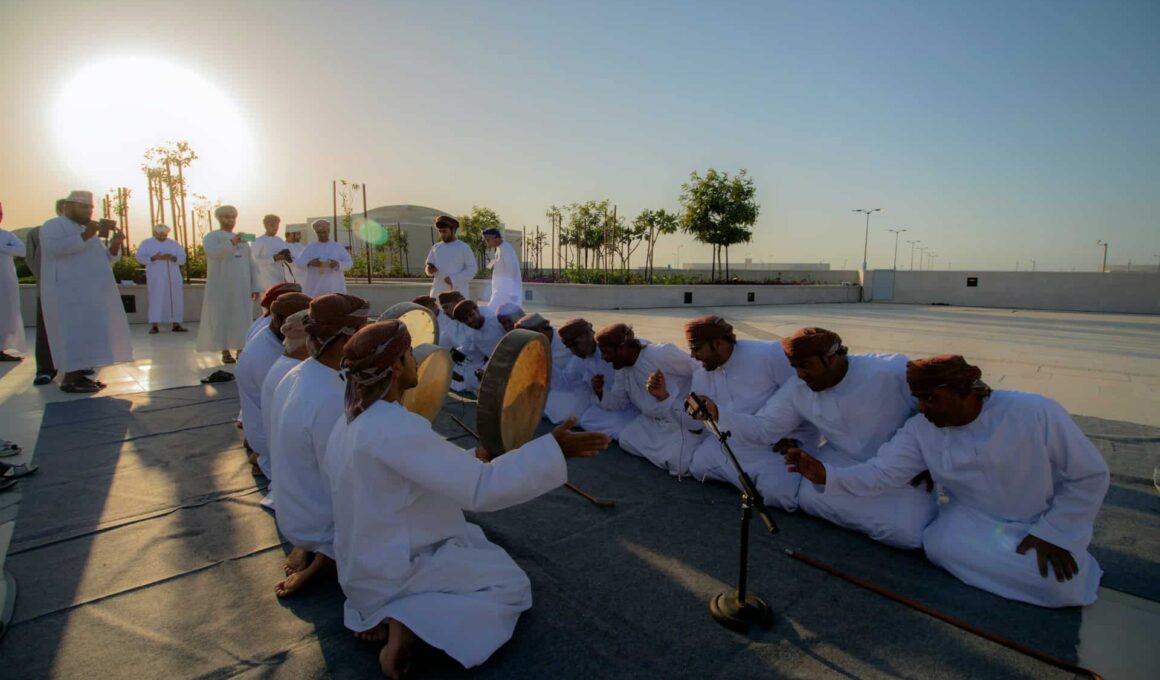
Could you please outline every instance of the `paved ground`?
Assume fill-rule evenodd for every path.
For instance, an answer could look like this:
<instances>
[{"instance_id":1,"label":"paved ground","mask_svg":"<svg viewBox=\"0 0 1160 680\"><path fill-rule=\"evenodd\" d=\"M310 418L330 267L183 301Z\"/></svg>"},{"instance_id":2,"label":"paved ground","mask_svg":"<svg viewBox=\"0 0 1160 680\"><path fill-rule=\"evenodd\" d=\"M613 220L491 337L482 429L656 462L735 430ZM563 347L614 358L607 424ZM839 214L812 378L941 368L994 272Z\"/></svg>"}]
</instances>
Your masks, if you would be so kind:
<instances>
[{"instance_id":1,"label":"paved ground","mask_svg":"<svg viewBox=\"0 0 1160 680\"><path fill-rule=\"evenodd\" d=\"M741 337L773 338L785 335L804 325L820 325L839 332L853 352L901 352L914 357L950 352L961 353L984 369L984 378L995 387L1039 392L1059 400L1071 413L1160 427L1160 317L872 304L724 308ZM192 384L220 366L216 355L192 352L195 323L190 334L147 336L145 326L133 327L135 363L103 369L99 377L111 386L102 395L135 393ZM1108 591L1096 606L1086 609L1080 635L1081 660L1097 668L1107 668L1108 649L1116 649L1115 657L1124 657L1125 630L1150 631L1160 626L1160 605ZM88 397L61 393L55 386L39 388L31 386L34 369L31 358L20 364L0 364L0 436L20 442L27 458L34 450L44 404ZM709 309L634 310L630 312L537 309L556 322L583 315L598 326L619 320L633 324L639 336L657 341L682 342L682 321ZM7 551L20 494L18 489L0 494L0 562ZM1154 665L1156 651L1146 647L1142 660ZM1100 636L1111 637L1111 644L1100 643Z\"/></svg>"}]
</instances>

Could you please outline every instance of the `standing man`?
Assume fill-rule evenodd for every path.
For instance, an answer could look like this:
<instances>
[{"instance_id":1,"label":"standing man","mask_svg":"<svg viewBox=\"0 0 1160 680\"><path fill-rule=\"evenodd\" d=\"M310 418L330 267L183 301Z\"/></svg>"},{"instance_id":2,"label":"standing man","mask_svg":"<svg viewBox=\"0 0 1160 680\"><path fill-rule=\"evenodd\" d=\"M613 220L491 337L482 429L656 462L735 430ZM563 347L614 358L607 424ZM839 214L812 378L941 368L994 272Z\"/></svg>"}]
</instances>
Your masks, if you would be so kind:
<instances>
[{"instance_id":1,"label":"standing man","mask_svg":"<svg viewBox=\"0 0 1160 680\"><path fill-rule=\"evenodd\" d=\"M289 280L301 284L306 280L306 270L300 256L307 245L302 242L303 230L303 225L288 225L285 231L286 235L286 246L290 253L292 260L288 265L288 274Z\"/></svg>"},{"instance_id":2,"label":"standing man","mask_svg":"<svg viewBox=\"0 0 1160 680\"><path fill-rule=\"evenodd\" d=\"M475 275L477 268L475 255L467 244L457 239L457 231L460 225L455 218L448 216L440 216L434 221L440 237L440 242L432 245L426 259L425 270L426 274L433 277L433 281L430 295L437 298L441 292L458 291L466 297L470 295L469 282Z\"/></svg>"},{"instance_id":3,"label":"standing man","mask_svg":"<svg viewBox=\"0 0 1160 680\"><path fill-rule=\"evenodd\" d=\"M98 223L91 220L95 203L90 191L73 191L66 200L62 216L50 220L41 227L43 290L43 311L47 334L56 366L65 372L60 385L62 391L73 393L92 393L104 388L104 384L89 378L82 373L94 367L132 361L132 350L127 319L117 288L110 271L110 264L120 258L124 236L120 231L114 231L107 249L97 237Z\"/></svg>"},{"instance_id":4,"label":"standing man","mask_svg":"<svg viewBox=\"0 0 1160 680\"><path fill-rule=\"evenodd\" d=\"M136 256L137 261L145 266L148 292L148 317L151 324L150 334L158 334L159 323L172 323L172 332L187 332L181 325L183 314L183 290L180 266L186 263L185 249L167 237L171 228L164 224L156 224L152 229L154 236L143 241L139 244Z\"/></svg>"},{"instance_id":5,"label":"standing man","mask_svg":"<svg viewBox=\"0 0 1160 680\"><path fill-rule=\"evenodd\" d=\"M269 213L263 219L264 234L255 239L251 249L258 286L259 290L265 290L276 284L286 282L287 276L284 253L287 249L287 244L277 234L280 224L280 217Z\"/></svg>"},{"instance_id":6,"label":"standing man","mask_svg":"<svg viewBox=\"0 0 1160 680\"><path fill-rule=\"evenodd\" d=\"M41 254L40 239L40 226L29 229L26 238L26 254L25 259L37 282L36 305L36 325L35 348L36 374L33 385L42 386L50 384L56 376L57 372L54 365L45 327L41 300L42 296ZM63 214L65 199L58 199L55 204L55 213L58 217Z\"/></svg>"},{"instance_id":7,"label":"standing man","mask_svg":"<svg viewBox=\"0 0 1160 680\"><path fill-rule=\"evenodd\" d=\"M503 240L500 229L490 228L482 232L485 245L495 250L495 256L488 266L492 269L492 293L488 305L494 309L499 309L504 303L519 304L522 298L522 273L518 255L511 244Z\"/></svg>"},{"instance_id":8,"label":"standing man","mask_svg":"<svg viewBox=\"0 0 1160 680\"><path fill-rule=\"evenodd\" d=\"M253 317L252 301L257 300L260 291L253 269L249 244L241 241L241 235L233 233L239 213L234 206L224 205L214 211L220 228L206 235L203 243L207 262L207 277L196 347L198 352L221 351L222 363L231 364L237 362L229 350L243 348Z\"/></svg>"},{"instance_id":9,"label":"standing man","mask_svg":"<svg viewBox=\"0 0 1160 680\"><path fill-rule=\"evenodd\" d=\"M340 244L330 239L331 225L329 221L320 219L313 222L311 226L318 238L316 242L308 244L301 253L301 259L306 269L306 275L303 284L303 292L312 297L317 297L331 293L346 293L345 272L353 266L353 261L349 252Z\"/></svg>"},{"instance_id":10,"label":"standing man","mask_svg":"<svg viewBox=\"0 0 1160 680\"><path fill-rule=\"evenodd\" d=\"M14 257L25 257L26 251L25 244L10 232L0 229L0 361L20 362L22 357L7 353L11 350L21 353L26 352L26 343L24 337L24 326L20 308L19 290L14 261ZM0 203L0 222L3 222L3 209Z\"/></svg>"}]
</instances>

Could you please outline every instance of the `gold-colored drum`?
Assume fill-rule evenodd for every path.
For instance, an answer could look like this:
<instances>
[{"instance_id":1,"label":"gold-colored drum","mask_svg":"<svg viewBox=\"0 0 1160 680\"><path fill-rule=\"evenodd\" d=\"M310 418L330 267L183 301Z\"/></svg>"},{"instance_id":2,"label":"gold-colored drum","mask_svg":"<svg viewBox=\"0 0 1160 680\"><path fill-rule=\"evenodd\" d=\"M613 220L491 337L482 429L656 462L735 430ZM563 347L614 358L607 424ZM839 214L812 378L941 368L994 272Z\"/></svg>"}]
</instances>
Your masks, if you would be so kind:
<instances>
[{"instance_id":1,"label":"gold-colored drum","mask_svg":"<svg viewBox=\"0 0 1160 680\"><path fill-rule=\"evenodd\" d=\"M516 329L506 334L491 355L481 380L477 410L477 427L481 444L493 457L516 448L533 438L540 422L550 387L551 371L551 349L547 338L541 333L524 329Z\"/></svg>"},{"instance_id":2,"label":"gold-colored drum","mask_svg":"<svg viewBox=\"0 0 1160 680\"><path fill-rule=\"evenodd\" d=\"M396 319L402 321L407 328L412 338L412 346L416 348L423 344L438 344L439 336L438 322L435 314L425 307L414 302L400 302L390 307L377 318L378 321Z\"/></svg>"},{"instance_id":3,"label":"gold-colored drum","mask_svg":"<svg viewBox=\"0 0 1160 680\"><path fill-rule=\"evenodd\" d=\"M413 349L417 364L418 384L404 393L400 403L408 410L424 417L433 423L443 407L452 379L453 362L448 350L433 344L422 344Z\"/></svg>"}]
</instances>

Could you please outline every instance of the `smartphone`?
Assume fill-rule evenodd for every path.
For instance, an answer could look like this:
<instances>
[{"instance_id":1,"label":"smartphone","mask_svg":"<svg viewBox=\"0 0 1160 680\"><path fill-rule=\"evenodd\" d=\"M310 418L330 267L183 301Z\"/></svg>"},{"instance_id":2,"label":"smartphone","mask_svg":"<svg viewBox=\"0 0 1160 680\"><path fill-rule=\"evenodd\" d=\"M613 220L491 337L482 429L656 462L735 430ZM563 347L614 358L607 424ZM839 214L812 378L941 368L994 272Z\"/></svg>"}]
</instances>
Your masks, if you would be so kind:
<instances>
[{"instance_id":1,"label":"smartphone","mask_svg":"<svg viewBox=\"0 0 1160 680\"><path fill-rule=\"evenodd\" d=\"M251 243L255 241L256 237L254 234L246 233L239 233L240 242L247 243Z\"/></svg>"},{"instance_id":2,"label":"smartphone","mask_svg":"<svg viewBox=\"0 0 1160 680\"><path fill-rule=\"evenodd\" d=\"M103 218L98 221L97 233L100 238L105 239L109 237L111 231L115 229L117 224L115 220Z\"/></svg>"}]
</instances>

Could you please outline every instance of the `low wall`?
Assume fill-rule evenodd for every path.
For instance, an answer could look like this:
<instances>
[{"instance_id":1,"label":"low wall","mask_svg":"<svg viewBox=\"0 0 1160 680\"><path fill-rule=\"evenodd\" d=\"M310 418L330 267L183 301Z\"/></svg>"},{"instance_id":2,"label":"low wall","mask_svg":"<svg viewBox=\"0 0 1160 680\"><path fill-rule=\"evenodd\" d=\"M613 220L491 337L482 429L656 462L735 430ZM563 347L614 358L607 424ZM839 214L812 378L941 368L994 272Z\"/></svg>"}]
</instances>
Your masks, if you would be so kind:
<instances>
[{"instance_id":1,"label":"low wall","mask_svg":"<svg viewBox=\"0 0 1160 680\"><path fill-rule=\"evenodd\" d=\"M895 275L893 294L867 286L867 300L901 303L931 304L938 303L961 306L1117 313L1160 314L1160 275L1143 273L950 271L946 272L898 271ZM968 286L968 278L975 278L976 286Z\"/></svg>"}]
</instances>

